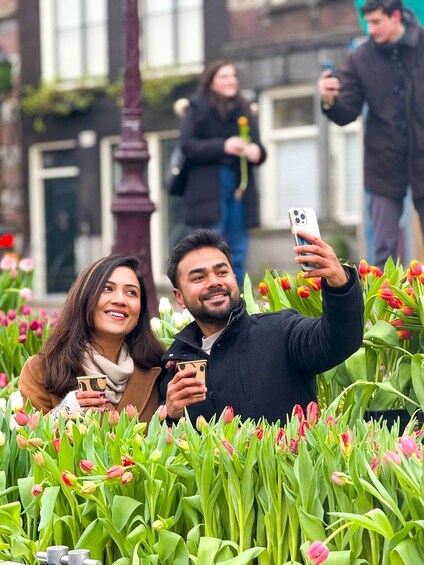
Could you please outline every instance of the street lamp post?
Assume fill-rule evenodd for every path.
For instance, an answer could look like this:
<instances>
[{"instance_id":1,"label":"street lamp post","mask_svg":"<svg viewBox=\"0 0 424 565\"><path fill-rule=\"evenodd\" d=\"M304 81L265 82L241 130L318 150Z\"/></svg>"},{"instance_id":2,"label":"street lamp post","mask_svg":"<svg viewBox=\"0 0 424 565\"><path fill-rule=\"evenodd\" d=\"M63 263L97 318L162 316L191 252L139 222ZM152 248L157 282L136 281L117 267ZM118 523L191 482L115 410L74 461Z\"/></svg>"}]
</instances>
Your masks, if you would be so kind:
<instances>
[{"instance_id":1,"label":"street lamp post","mask_svg":"<svg viewBox=\"0 0 424 565\"><path fill-rule=\"evenodd\" d=\"M123 0L123 26L124 36L123 63L124 67L123 106L121 114L121 140L115 153L115 158L121 166L122 176L112 204L112 211L116 219L116 241L113 247L113 252L136 256L140 259L142 272L148 294L150 315L157 314L157 298L152 273L150 242L150 217L155 208L149 196L149 190L146 179L146 172L149 156L143 128L141 97L141 79L139 63L139 25L137 0Z\"/></svg>"}]
</instances>

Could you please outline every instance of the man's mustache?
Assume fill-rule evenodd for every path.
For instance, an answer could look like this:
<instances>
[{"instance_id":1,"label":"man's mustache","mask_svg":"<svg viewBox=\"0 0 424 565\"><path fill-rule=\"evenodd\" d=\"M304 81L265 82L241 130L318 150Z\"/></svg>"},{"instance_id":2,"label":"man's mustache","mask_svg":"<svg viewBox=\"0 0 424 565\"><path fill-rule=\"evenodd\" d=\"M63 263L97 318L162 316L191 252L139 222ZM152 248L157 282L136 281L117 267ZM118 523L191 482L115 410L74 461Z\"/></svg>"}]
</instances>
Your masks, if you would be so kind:
<instances>
[{"instance_id":1,"label":"man's mustache","mask_svg":"<svg viewBox=\"0 0 424 565\"><path fill-rule=\"evenodd\" d=\"M217 286L219 287L214 287L212 288L206 293L200 297L200 300L203 301L208 299L215 294L220 293L226 295L230 295L230 294L229 290L225 289L221 286Z\"/></svg>"}]
</instances>

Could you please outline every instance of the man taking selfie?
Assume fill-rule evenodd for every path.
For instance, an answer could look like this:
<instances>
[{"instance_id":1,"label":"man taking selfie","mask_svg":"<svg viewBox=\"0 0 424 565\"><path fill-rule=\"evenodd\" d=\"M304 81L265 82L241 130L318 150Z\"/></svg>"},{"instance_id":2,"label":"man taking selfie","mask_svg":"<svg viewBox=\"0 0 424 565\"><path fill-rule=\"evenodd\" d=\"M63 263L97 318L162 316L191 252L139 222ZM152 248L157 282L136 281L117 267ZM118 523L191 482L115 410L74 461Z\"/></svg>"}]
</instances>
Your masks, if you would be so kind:
<instances>
[{"instance_id":1,"label":"man taking selfie","mask_svg":"<svg viewBox=\"0 0 424 565\"><path fill-rule=\"evenodd\" d=\"M230 248L220 234L211 230L199 229L182 240L172 251L168 263L168 275L173 285L175 298L182 308L187 308L195 320L175 336L175 340L163 358L171 368L161 385L160 394L165 401L167 417L173 420L181 418L186 407L192 421L202 414L208 421L215 414L219 415L228 404L244 419L265 417L269 422L283 421L297 403L305 408L310 401L316 400L315 374L328 370L342 362L361 346L363 333L363 303L362 292L355 269L341 265L331 247L319 238L302 231L297 233L309 240L310 245L294 248L295 253L312 253L308 256L296 255L299 266L306 262L316 264L315 270L307 272L310 277L322 277L323 312L321 318L307 318L290 308L279 312L248 315L244 301L241 297L233 270ZM195 377L196 371L192 367L179 370L174 363L206 359L206 383Z\"/></svg>"}]
</instances>

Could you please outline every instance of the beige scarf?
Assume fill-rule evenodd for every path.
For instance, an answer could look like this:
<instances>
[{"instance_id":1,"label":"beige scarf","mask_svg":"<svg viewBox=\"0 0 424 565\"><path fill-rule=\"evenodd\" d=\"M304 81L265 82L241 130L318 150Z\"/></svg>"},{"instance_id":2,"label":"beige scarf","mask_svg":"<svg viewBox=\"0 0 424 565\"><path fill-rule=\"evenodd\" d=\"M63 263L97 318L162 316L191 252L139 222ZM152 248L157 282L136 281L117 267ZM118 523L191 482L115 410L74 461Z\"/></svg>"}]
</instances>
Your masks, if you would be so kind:
<instances>
[{"instance_id":1,"label":"beige scarf","mask_svg":"<svg viewBox=\"0 0 424 565\"><path fill-rule=\"evenodd\" d=\"M129 378L134 373L134 363L128 352L126 344L123 344L116 364L105 358L90 345L88 346L83 359L82 365L86 375L101 374L106 375L106 397L115 407L119 402L122 396Z\"/></svg>"}]
</instances>

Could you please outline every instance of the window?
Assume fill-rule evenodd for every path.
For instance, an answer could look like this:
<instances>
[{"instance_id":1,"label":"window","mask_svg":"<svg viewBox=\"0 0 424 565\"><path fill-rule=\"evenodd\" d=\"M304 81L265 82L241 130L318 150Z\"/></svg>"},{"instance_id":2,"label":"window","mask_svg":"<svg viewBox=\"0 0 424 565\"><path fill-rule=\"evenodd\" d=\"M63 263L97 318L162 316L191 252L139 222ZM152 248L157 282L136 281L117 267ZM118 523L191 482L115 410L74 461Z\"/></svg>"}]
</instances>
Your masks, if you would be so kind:
<instances>
[{"instance_id":1,"label":"window","mask_svg":"<svg viewBox=\"0 0 424 565\"><path fill-rule=\"evenodd\" d=\"M51 81L70 82L82 79L89 79L107 76L108 70L107 43L107 0L40 0L41 41L42 45L42 72L44 81Z\"/></svg>"},{"instance_id":2,"label":"window","mask_svg":"<svg viewBox=\"0 0 424 565\"><path fill-rule=\"evenodd\" d=\"M142 53L143 62L149 68L154 69L172 67L192 67L203 63L203 21L202 0L144 0L139 4L142 17L143 37L144 42Z\"/></svg>"},{"instance_id":3,"label":"window","mask_svg":"<svg viewBox=\"0 0 424 565\"><path fill-rule=\"evenodd\" d=\"M260 186L262 217L263 224L268 226L287 225L287 210L293 206L313 207L319 216L321 206L320 189L319 133L314 111L315 105L313 88L309 86L299 86L276 89L262 94L260 102L261 138L268 150L269 158L260 171Z\"/></svg>"}]
</instances>

